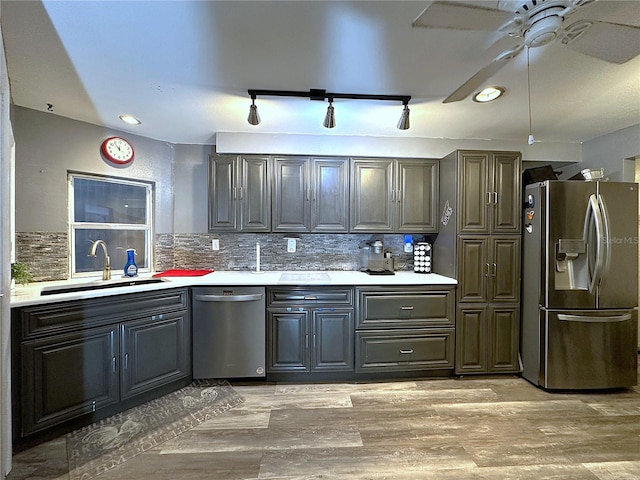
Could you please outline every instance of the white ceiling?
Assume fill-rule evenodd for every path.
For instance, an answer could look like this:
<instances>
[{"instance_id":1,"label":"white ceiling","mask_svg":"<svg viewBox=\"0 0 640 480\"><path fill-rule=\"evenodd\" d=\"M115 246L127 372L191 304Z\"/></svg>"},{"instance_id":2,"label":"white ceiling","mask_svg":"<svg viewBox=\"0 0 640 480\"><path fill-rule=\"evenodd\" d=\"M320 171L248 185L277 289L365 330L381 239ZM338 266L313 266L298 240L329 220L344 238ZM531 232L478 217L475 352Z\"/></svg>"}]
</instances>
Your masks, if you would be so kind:
<instances>
[{"instance_id":1,"label":"white ceiling","mask_svg":"<svg viewBox=\"0 0 640 480\"><path fill-rule=\"evenodd\" d=\"M528 134L526 54L521 54L497 73L488 83L507 87L507 95L498 102L481 105L470 100L445 104L441 101L503 50L510 40L496 43L496 33L412 28L410 23L432 2L422 1L54 1L2 0L0 13L14 105L45 111L50 107L54 114L178 144L214 144L215 132L243 132L467 139L525 140ZM622 66L589 57L555 43L531 50L532 129L538 142L579 142L640 123L640 55ZM327 103L302 98L258 97L257 103L262 123L253 127L246 122L250 103L247 89L270 89L304 91L314 88L343 93L411 95L411 128L407 132L395 129L402 109L401 103L357 100L335 100L337 128L330 130L321 127ZM572 16L640 26L640 1L600 0L577 10ZM125 112L142 119L142 126L128 127L117 118Z\"/></svg>"}]
</instances>

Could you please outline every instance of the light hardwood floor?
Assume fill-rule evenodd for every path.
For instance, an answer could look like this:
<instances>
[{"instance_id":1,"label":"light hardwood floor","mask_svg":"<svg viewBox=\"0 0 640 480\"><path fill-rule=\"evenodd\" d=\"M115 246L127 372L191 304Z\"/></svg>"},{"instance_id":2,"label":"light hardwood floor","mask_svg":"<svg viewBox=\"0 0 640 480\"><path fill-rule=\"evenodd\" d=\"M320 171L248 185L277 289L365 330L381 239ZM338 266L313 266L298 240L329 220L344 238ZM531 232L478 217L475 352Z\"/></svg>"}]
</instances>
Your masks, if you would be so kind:
<instances>
[{"instance_id":1,"label":"light hardwood floor","mask_svg":"<svg viewBox=\"0 0 640 480\"><path fill-rule=\"evenodd\" d=\"M515 376L469 377L464 378L430 379L354 384L232 384L245 399L243 404L204 424L97 477L101 480L286 479L392 479L407 480L492 479L580 479L622 480L640 479L640 387L618 391L548 393ZM16 455L10 480L66 479L66 446L61 438Z\"/></svg>"}]
</instances>

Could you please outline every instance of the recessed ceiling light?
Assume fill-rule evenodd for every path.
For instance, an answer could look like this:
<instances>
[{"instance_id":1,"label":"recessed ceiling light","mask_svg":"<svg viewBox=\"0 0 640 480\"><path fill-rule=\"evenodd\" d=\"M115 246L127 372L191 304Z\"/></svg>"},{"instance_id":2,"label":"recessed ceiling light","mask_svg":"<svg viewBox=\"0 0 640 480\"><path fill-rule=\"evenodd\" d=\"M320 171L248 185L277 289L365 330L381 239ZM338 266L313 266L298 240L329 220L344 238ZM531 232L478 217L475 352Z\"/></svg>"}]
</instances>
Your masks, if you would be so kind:
<instances>
[{"instance_id":1,"label":"recessed ceiling light","mask_svg":"<svg viewBox=\"0 0 640 480\"><path fill-rule=\"evenodd\" d=\"M495 100L500 97L505 93L505 89L502 87L488 87L474 95L473 99L475 102L484 103L489 102Z\"/></svg>"},{"instance_id":2,"label":"recessed ceiling light","mask_svg":"<svg viewBox=\"0 0 640 480\"><path fill-rule=\"evenodd\" d=\"M124 115L120 115L119 118L124 122L131 125L137 125L141 124L141 121L130 115L126 114Z\"/></svg>"}]
</instances>

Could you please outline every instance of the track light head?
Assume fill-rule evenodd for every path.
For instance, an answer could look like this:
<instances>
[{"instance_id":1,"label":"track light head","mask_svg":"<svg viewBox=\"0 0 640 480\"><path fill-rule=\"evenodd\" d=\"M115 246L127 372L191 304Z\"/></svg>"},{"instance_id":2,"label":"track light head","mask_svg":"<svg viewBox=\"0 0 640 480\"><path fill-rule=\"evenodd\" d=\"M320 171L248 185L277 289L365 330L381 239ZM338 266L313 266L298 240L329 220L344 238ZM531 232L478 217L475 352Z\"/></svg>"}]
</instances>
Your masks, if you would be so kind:
<instances>
[{"instance_id":1,"label":"track light head","mask_svg":"<svg viewBox=\"0 0 640 480\"><path fill-rule=\"evenodd\" d=\"M250 106L250 110L249 115L247 120L249 124L254 125L258 125L260 122L260 118L257 110L257 106L255 104L255 95L252 95L252 105Z\"/></svg>"},{"instance_id":2,"label":"track light head","mask_svg":"<svg viewBox=\"0 0 640 480\"><path fill-rule=\"evenodd\" d=\"M397 128L401 130L408 130L410 127L410 111L408 106L408 102L404 102L404 107L399 121L397 125Z\"/></svg>"},{"instance_id":3,"label":"track light head","mask_svg":"<svg viewBox=\"0 0 640 480\"><path fill-rule=\"evenodd\" d=\"M326 128L334 128L336 125L335 119L334 108L332 104L333 100L331 97L329 100L329 106L328 106L326 115L324 120L323 125Z\"/></svg>"}]
</instances>

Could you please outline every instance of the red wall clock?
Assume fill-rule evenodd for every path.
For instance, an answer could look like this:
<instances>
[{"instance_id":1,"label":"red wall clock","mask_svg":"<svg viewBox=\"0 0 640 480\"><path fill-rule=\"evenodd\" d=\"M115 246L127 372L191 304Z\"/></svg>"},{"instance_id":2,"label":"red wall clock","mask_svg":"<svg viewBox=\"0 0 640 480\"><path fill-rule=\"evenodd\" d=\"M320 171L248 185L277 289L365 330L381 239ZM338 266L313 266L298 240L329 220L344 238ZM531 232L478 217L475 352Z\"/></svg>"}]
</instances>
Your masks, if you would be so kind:
<instances>
[{"instance_id":1,"label":"red wall clock","mask_svg":"<svg viewBox=\"0 0 640 480\"><path fill-rule=\"evenodd\" d=\"M130 163L134 157L134 150L132 145L128 141L120 137L115 136L105 139L101 145L101 152L105 159L115 164L124 165Z\"/></svg>"}]
</instances>

